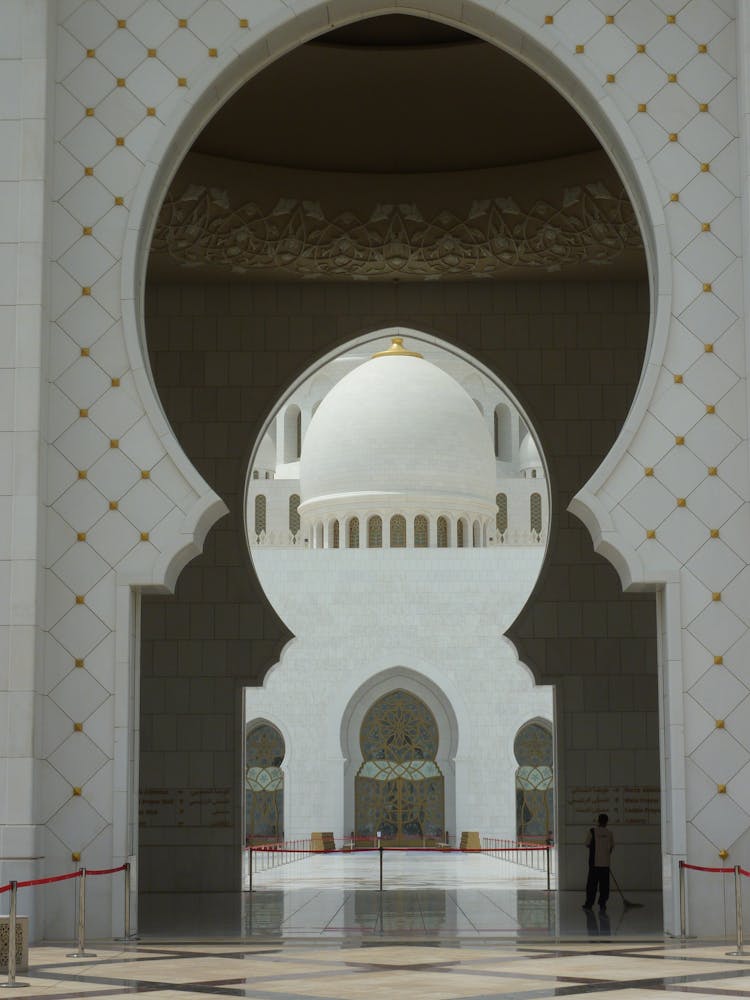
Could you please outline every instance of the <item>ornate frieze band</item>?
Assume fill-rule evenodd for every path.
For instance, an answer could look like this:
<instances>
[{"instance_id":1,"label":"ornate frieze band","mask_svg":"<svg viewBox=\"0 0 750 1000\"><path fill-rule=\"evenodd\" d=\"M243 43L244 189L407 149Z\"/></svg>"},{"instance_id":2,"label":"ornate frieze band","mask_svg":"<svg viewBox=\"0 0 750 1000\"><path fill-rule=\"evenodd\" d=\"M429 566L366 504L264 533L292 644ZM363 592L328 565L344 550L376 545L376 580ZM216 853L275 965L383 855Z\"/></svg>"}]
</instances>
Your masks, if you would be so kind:
<instances>
[{"instance_id":1,"label":"ornate frieze band","mask_svg":"<svg viewBox=\"0 0 750 1000\"><path fill-rule=\"evenodd\" d=\"M474 202L463 218L446 209L428 216L415 204L377 204L367 216L346 210L329 217L318 202L283 197L269 210L252 201L233 207L227 191L190 184L178 195L170 191L158 218L152 249L156 254L167 254L184 266L217 268L239 274L282 272L291 278L396 277L423 279L456 276L495 276L509 268L557 270L574 265L607 265L628 250L641 250L643 244L633 209L623 188L612 191L603 181L566 188L558 205L541 199L524 209L509 195Z\"/></svg>"}]
</instances>

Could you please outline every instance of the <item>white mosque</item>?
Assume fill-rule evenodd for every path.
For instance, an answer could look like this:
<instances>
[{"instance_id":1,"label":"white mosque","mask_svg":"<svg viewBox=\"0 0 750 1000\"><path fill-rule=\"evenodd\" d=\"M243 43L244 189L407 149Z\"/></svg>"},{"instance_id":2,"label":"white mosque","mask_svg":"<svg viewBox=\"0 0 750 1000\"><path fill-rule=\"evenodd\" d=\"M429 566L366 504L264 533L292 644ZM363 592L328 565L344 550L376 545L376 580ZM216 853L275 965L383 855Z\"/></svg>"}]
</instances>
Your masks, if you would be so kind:
<instances>
[{"instance_id":1,"label":"white mosque","mask_svg":"<svg viewBox=\"0 0 750 1000\"><path fill-rule=\"evenodd\" d=\"M246 837L252 841L305 837L314 829L367 838L379 830L396 843L441 842L467 830L500 837L543 837L552 831L552 696L550 687L537 687L503 634L525 603L541 568L547 534L548 502L543 463L531 432L512 397L465 359L402 330L337 356L300 383L273 416L254 456L247 491L247 527L253 562L267 596L294 635L262 687L246 689Z\"/></svg>"}]
</instances>

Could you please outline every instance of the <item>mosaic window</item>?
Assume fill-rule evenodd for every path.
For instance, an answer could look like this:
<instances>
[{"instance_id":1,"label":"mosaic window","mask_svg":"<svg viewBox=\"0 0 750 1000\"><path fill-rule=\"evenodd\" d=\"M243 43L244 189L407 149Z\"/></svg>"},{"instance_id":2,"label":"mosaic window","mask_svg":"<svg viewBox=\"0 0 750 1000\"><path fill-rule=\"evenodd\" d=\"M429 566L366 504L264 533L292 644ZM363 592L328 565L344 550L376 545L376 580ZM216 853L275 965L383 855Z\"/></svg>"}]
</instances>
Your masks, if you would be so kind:
<instances>
[{"instance_id":1,"label":"mosaic window","mask_svg":"<svg viewBox=\"0 0 750 1000\"><path fill-rule=\"evenodd\" d=\"M465 523L462 518L458 520L457 527L457 547L461 548L465 547Z\"/></svg>"},{"instance_id":2,"label":"mosaic window","mask_svg":"<svg viewBox=\"0 0 750 1000\"><path fill-rule=\"evenodd\" d=\"M256 536L259 536L266 531L266 499L265 495L260 494L255 496L254 507L254 523Z\"/></svg>"},{"instance_id":3,"label":"mosaic window","mask_svg":"<svg viewBox=\"0 0 750 1000\"><path fill-rule=\"evenodd\" d=\"M274 842L283 840L283 798L284 776L281 766L285 753L284 741L279 731L269 723L260 723L250 729L246 736L245 753L245 796L246 818L246 843L251 844Z\"/></svg>"},{"instance_id":4,"label":"mosaic window","mask_svg":"<svg viewBox=\"0 0 750 1000\"><path fill-rule=\"evenodd\" d=\"M530 530L540 536L542 531L542 510L541 495L538 493L533 493L530 498Z\"/></svg>"},{"instance_id":5,"label":"mosaic window","mask_svg":"<svg viewBox=\"0 0 750 1000\"><path fill-rule=\"evenodd\" d=\"M503 536L508 528L508 504L507 495L503 493L499 493L496 497L496 504L497 508L496 517L496 529Z\"/></svg>"},{"instance_id":6,"label":"mosaic window","mask_svg":"<svg viewBox=\"0 0 750 1000\"><path fill-rule=\"evenodd\" d=\"M293 536L297 536L300 530L300 517L299 512L300 496L296 494L292 494L289 499L289 529Z\"/></svg>"},{"instance_id":7,"label":"mosaic window","mask_svg":"<svg viewBox=\"0 0 750 1000\"><path fill-rule=\"evenodd\" d=\"M350 519L348 527L348 544L349 548L359 548L359 520L356 516Z\"/></svg>"},{"instance_id":8,"label":"mosaic window","mask_svg":"<svg viewBox=\"0 0 750 1000\"><path fill-rule=\"evenodd\" d=\"M516 806L517 836L519 840L544 840L553 833L554 786L552 732L548 728L538 723L530 723L519 730L514 742L514 753L519 766L516 771Z\"/></svg>"},{"instance_id":9,"label":"mosaic window","mask_svg":"<svg viewBox=\"0 0 750 1000\"><path fill-rule=\"evenodd\" d=\"M355 780L356 835L368 839L381 831L383 839L397 845L442 841L444 834L444 779L435 759L438 747L438 728L434 717L425 703L409 692L400 689L389 693L374 703L365 715L360 732L360 743L363 761Z\"/></svg>"},{"instance_id":10,"label":"mosaic window","mask_svg":"<svg viewBox=\"0 0 750 1000\"><path fill-rule=\"evenodd\" d=\"M437 525L437 546L440 548L448 547L449 542L448 525L448 519L442 516L438 518Z\"/></svg>"},{"instance_id":11,"label":"mosaic window","mask_svg":"<svg viewBox=\"0 0 750 1000\"><path fill-rule=\"evenodd\" d=\"M382 518L378 515L374 515L368 519L368 548L378 548L382 547Z\"/></svg>"},{"instance_id":12,"label":"mosaic window","mask_svg":"<svg viewBox=\"0 0 750 1000\"><path fill-rule=\"evenodd\" d=\"M414 522L414 543L415 547L429 547L429 523L427 517L423 515L416 515Z\"/></svg>"},{"instance_id":13,"label":"mosaic window","mask_svg":"<svg viewBox=\"0 0 750 1000\"><path fill-rule=\"evenodd\" d=\"M400 515L393 515L390 520L390 548L402 548L406 547L406 521L404 516Z\"/></svg>"},{"instance_id":14,"label":"mosaic window","mask_svg":"<svg viewBox=\"0 0 750 1000\"><path fill-rule=\"evenodd\" d=\"M331 540L332 547L338 549L340 546L340 530L339 521L337 520L333 522L332 535L332 542Z\"/></svg>"}]
</instances>

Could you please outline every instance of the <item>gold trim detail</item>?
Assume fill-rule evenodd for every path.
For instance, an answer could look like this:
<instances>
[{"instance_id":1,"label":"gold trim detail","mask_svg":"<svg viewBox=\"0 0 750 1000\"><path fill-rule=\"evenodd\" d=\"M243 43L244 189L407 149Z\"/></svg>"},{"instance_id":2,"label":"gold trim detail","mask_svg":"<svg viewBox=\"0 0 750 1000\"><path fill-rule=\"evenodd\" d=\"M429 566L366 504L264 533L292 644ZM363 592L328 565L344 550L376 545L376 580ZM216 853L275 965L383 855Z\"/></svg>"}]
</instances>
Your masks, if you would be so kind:
<instances>
[{"instance_id":1,"label":"gold trim detail","mask_svg":"<svg viewBox=\"0 0 750 1000\"><path fill-rule=\"evenodd\" d=\"M391 337L392 342L390 347L386 350L373 354L372 358L401 356L402 357L409 357L424 358L419 352L413 352L406 350L403 346L403 337Z\"/></svg>"}]
</instances>

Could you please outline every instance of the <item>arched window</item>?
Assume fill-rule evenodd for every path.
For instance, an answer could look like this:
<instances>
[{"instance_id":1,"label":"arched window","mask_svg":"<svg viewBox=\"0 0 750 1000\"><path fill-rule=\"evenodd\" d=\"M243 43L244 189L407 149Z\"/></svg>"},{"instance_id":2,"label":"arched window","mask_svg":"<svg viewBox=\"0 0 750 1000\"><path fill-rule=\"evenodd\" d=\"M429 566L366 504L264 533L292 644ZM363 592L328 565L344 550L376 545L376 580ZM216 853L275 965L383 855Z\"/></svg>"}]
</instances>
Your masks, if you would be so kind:
<instances>
[{"instance_id":1,"label":"arched window","mask_svg":"<svg viewBox=\"0 0 750 1000\"><path fill-rule=\"evenodd\" d=\"M400 515L393 515L390 520L390 548L402 548L406 547L406 521L404 516Z\"/></svg>"},{"instance_id":2,"label":"arched window","mask_svg":"<svg viewBox=\"0 0 750 1000\"><path fill-rule=\"evenodd\" d=\"M299 512L300 496L296 494L292 494L289 499L289 530L293 537L293 541L296 541L300 530L300 517Z\"/></svg>"},{"instance_id":3,"label":"arched window","mask_svg":"<svg viewBox=\"0 0 750 1000\"><path fill-rule=\"evenodd\" d=\"M473 547L481 547L481 529L479 520L474 520L472 528L472 541Z\"/></svg>"},{"instance_id":4,"label":"arched window","mask_svg":"<svg viewBox=\"0 0 750 1000\"><path fill-rule=\"evenodd\" d=\"M254 507L254 524L256 537L266 532L266 509L267 507L265 495L259 494L255 496Z\"/></svg>"},{"instance_id":5,"label":"arched window","mask_svg":"<svg viewBox=\"0 0 750 1000\"><path fill-rule=\"evenodd\" d=\"M332 525L331 538L331 543L332 547L338 549L340 546L340 532L339 521L335 520Z\"/></svg>"},{"instance_id":6,"label":"arched window","mask_svg":"<svg viewBox=\"0 0 750 1000\"><path fill-rule=\"evenodd\" d=\"M465 547L466 543L466 531L464 519L460 518L457 523L457 547L461 548Z\"/></svg>"},{"instance_id":7,"label":"arched window","mask_svg":"<svg viewBox=\"0 0 750 1000\"><path fill-rule=\"evenodd\" d=\"M427 517L423 515L417 515L414 520L414 543L415 547L429 547L429 523Z\"/></svg>"},{"instance_id":8,"label":"arched window","mask_svg":"<svg viewBox=\"0 0 750 1000\"><path fill-rule=\"evenodd\" d=\"M437 526L437 546L440 548L449 546L449 529L448 520L445 516L438 517Z\"/></svg>"},{"instance_id":9,"label":"arched window","mask_svg":"<svg viewBox=\"0 0 750 1000\"><path fill-rule=\"evenodd\" d=\"M246 842L250 844L275 842L284 840L283 807L283 796L284 776L281 766L285 755L285 747L282 735L275 727L267 723L259 723L248 730L245 743L245 792Z\"/></svg>"},{"instance_id":10,"label":"arched window","mask_svg":"<svg viewBox=\"0 0 750 1000\"><path fill-rule=\"evenodd\" d=\"M494 416L494 432L495 454L498 459L508 462L512 460L512 421L510 409L506 404L500 403L495 407Z\"/></svg>"},{"instance_id":11,"label":"arched window","mask_svg":"<svg viewBox=\"0 0 750 1000\"><path fill-rule=\"evenodd\" d=\"M496 497L496 504L497 508L496 517L496 527L497 531L502 537L508 529L508 504L507 495L503 493L498 493Z\"/></svg>"},{"instance_id":12,"label":"arched window","mask_svg":"<svg viewBox=\"0 0 750 1000\"><path fill-rule=\"evenodd\" d=\"M444 779L436 760L439 740L437 722L427 705L410 692L398 688L378 699L366 713L360 731L360 746L363 760L355 779L355 832L358 837L374 838L378 830L392 846L426 845L440 842L444 835Z\"/></svg>"},{"instance_id":13,"label":"arched window","mask_svg":"<svg viewBox=\"0 0 750 1000\"><path fill-rule=\"evenodd\" d=\"M553 798L554 794L552 733L549 728L537 722L532 722L523 726L517 734L514 743L514 752L519 766L516 772L516 802L517 836L519 840L544 840L553 833Z\"/></svg>"},{"instance_id":14,"label":"arched window","mask_svg":"<svg viewBox=\"0 0 750 1000\"><path fill-rule=\"evenodd\" d=\"M542 510L541 495L538 493L532 493L530 499L530 525L531 531L537 535L537 537L541 536L542 528Z\"/></svg>"},{"instance_id":15,"label":"arched window","mask_svg":"<svg viewBox=\"0 0 750 1000\"><path fill-rule=\"evenodd\" d=\"M287 408L284 418L284 461L288 463L299 460L301 453L302 433L301 435L302 423L301 411L298 406L292 404Z\"/></svg>"},{"instance_id":16,"label":"arched window","mask_svg":"<svg viewBox=\"0 0 750 1000\"><path fill-rule=\"evenodd\" d=\"M348 548L359 548L360 541L359 538L359 520L357 517L353 517L349 520L348 527Z\"/></svg>"},{"instance_id":17,"label":"arched window","mask_svg":"<svg viewBox=\"0 0 750 1000\"><path fill-rule=\"evenodd\" d=\"M378 548L382 547L382 518L378 515L374 515L369 518L368 523L368 548Z\"/></svg>"},{"instance_id":18,"label":"arched window","mask_svg":"<svg viewBox=\"0 0 750 1000\"><path fill-rule=\"evenodd\" d=\"M315 537L314 547L322 549L324 546L324 526L322 522L318 522L315 527Z\"/></svg>"}]
</instances>

